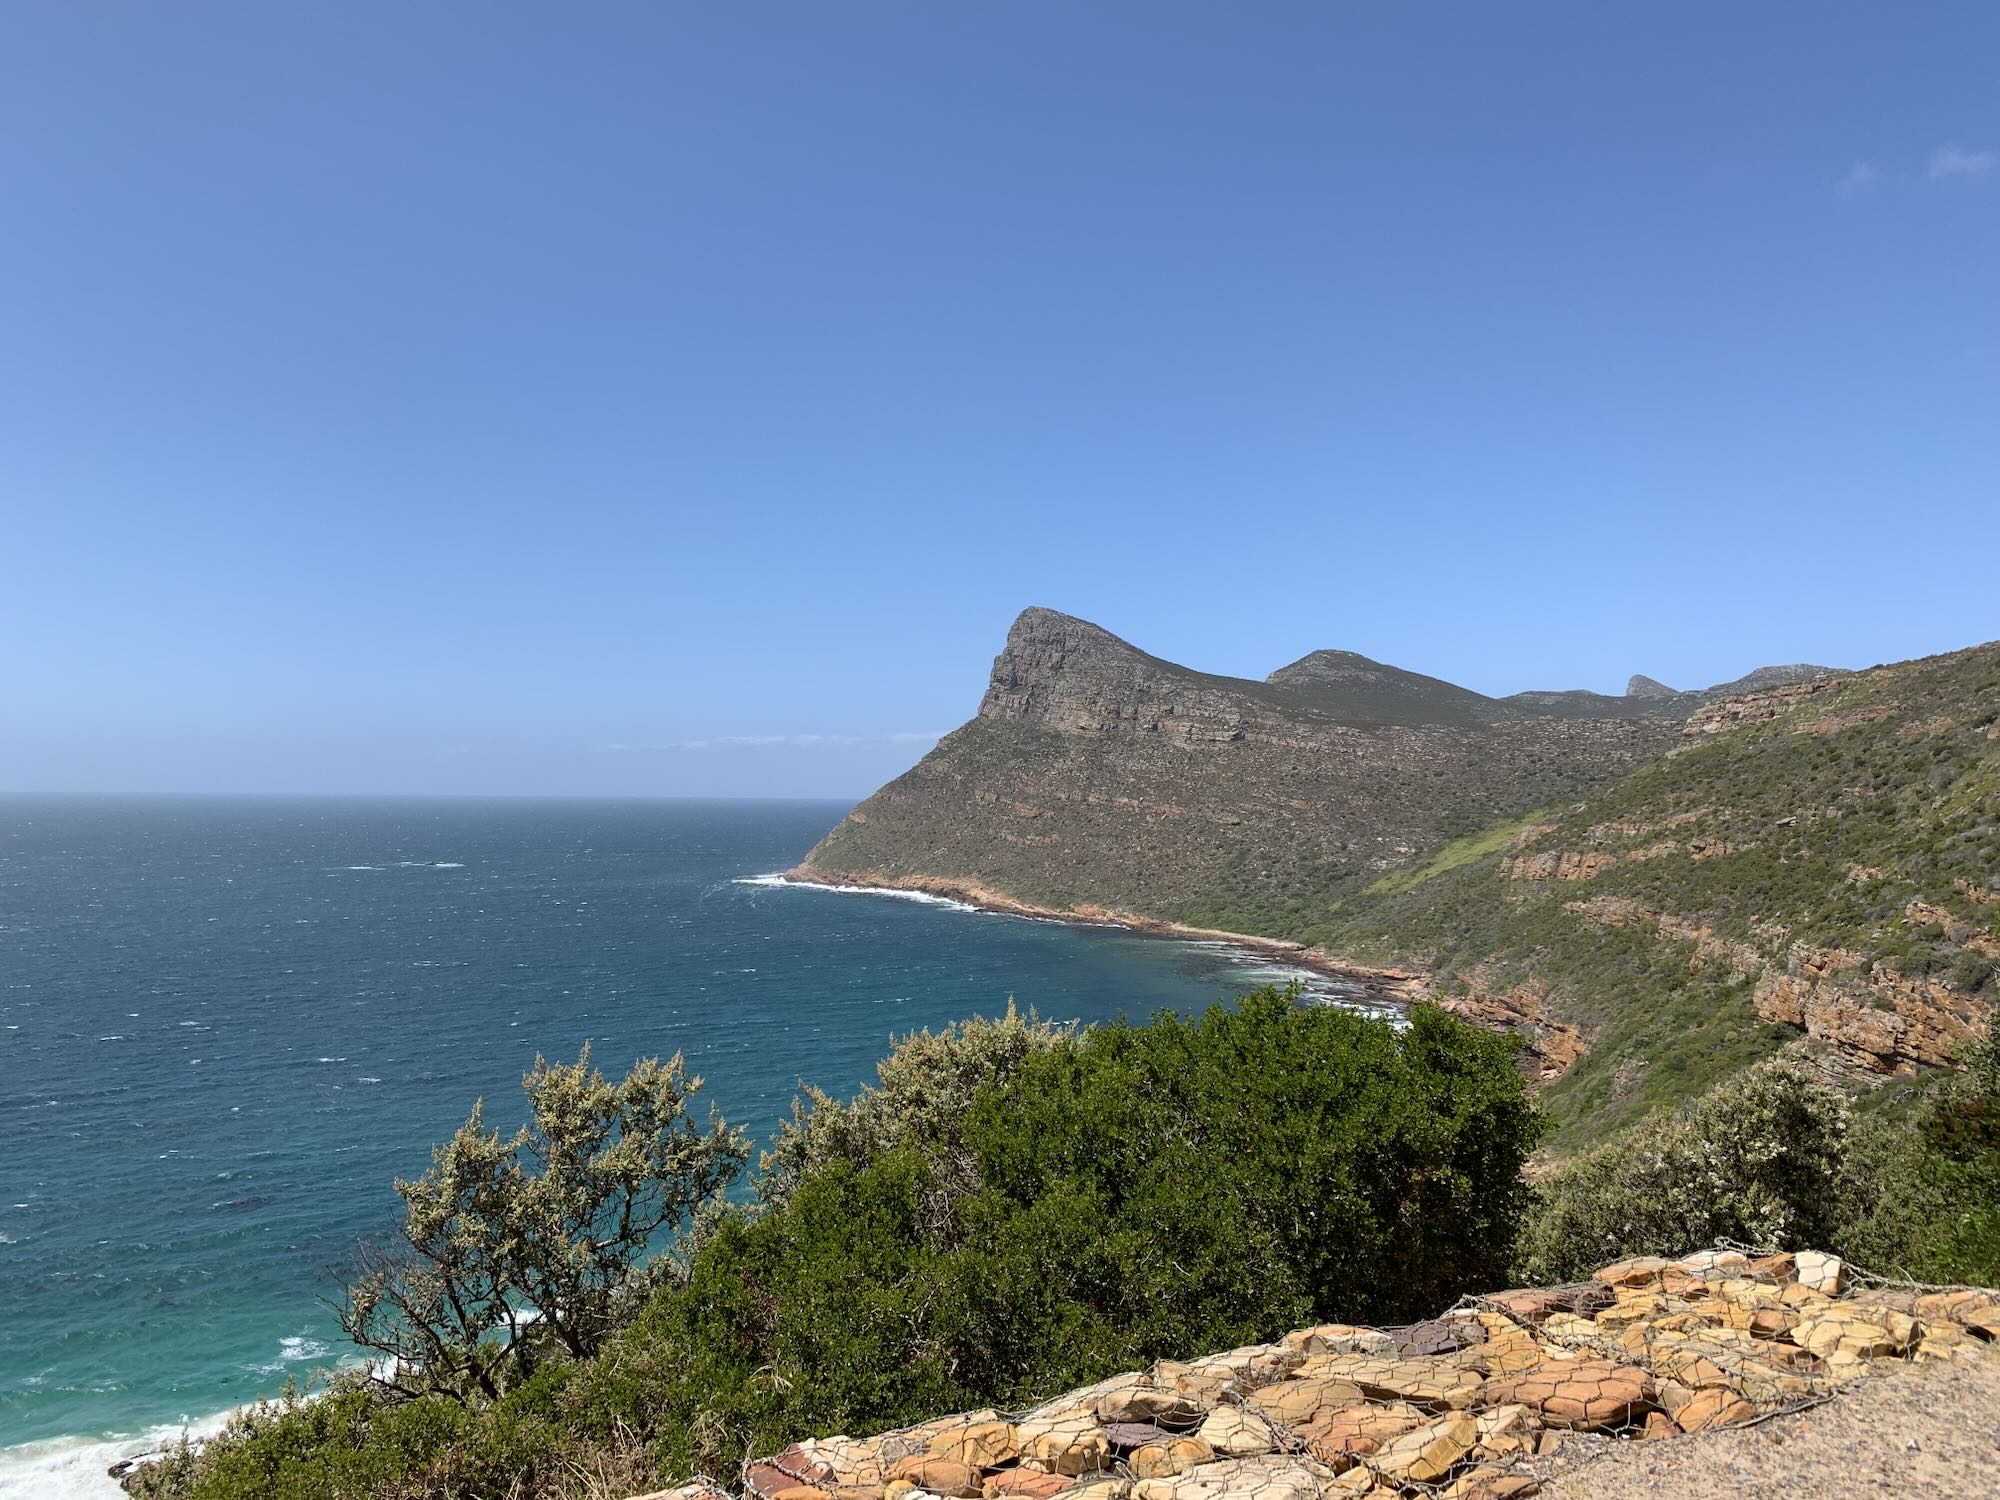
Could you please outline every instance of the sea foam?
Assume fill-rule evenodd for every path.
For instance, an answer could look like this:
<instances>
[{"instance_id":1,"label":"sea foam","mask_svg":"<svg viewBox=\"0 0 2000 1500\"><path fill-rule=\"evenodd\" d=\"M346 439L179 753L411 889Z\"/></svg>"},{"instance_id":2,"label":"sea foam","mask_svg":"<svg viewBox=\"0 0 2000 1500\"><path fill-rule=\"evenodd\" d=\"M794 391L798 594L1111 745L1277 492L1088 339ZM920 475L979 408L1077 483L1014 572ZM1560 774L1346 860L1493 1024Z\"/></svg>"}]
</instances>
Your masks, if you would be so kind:
<instances>
[{"instance_id":1,"label":"sea foam","mask_svg":"<svg viewBox=\"0 0 2000 1500\"><path fill-rule=\"evenodd\" d=\"M965 912L993 915L1003 915L957 899L923 891L855 884L831 884L791 879L781 872L738 878L731 883L749 886L838 893L883 896Z\"/></svg>"}]
</instances>

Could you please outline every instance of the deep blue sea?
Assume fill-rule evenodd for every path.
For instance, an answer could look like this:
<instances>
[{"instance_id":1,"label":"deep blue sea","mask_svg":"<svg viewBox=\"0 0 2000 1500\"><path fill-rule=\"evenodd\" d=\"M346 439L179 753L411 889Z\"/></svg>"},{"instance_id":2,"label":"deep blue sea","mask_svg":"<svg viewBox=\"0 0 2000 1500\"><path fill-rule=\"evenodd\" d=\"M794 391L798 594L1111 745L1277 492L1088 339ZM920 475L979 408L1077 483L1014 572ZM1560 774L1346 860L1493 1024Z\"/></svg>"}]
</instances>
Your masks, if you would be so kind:
<instances>
[{"instance_id":1,"label":"deep blue sea","mask_svg":"<svg viewBox=\"0 0 2000 1500\"><path fill-rule=\"evenodd\" d=\"M353 1241L395 1226L394 1177L415 1174L481 1095L496 1126L519 1120L519 1077L539 1053L569 1059L586 1039L605 1070L680 1050L728 1117L766 1139L802 1079L845 1094L869 1078L891 1035L1020 1002L1050 1016L1091 1021L1205 1004L1291 973L1229 948L970 911L947 903L746 882L792 865L843 814L845 803L0 799L0 1495L117 1495L103 1467L185 1422L200 1424L318 1366L353 1357L322 1300Z\"/></svg>"}]
</instances>

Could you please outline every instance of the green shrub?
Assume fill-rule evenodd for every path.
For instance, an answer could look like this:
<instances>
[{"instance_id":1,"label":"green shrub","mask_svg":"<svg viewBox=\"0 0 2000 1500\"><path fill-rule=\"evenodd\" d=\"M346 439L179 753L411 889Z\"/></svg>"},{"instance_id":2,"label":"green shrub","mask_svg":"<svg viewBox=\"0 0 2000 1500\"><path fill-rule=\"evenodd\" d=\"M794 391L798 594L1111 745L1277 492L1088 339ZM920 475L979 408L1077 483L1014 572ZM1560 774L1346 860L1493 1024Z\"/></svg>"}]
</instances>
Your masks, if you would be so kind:
<instances>
[{"instance_id":1,"label":"green shrub","mask_svg":"<svg viewBox=\"0 0 2000 1500\"><path fill-rule=\"evenodd\" d=\"M1845 1254L1876 1271L1922 1281L2000 1286L2000 1032L1995 1032L1972 1050L1962 1071L1936 1088L1912 1122L1883 1122L1860 1132L1846 1179L1846 1199L1851 1221L1843 1227L1837 1243Z\"/></svg>"},{"instance_id":2,"label":"green shrub","mask_svg":"<svg viewBox=\"0 0 2000 1500\"><path fill-rule=\"evenodd\" d=\"M1750 1243L1800 1247L1824 1245L1834 1233L1851 1116L1844 1098L1794 1060L1778 1057L1751 1068L1677 1112L1659 1110L1633 1128L1555 1168L1537 1182L1535 1207L1520 1240L1518 1274L1528 1281L1562 1281L1582 1276L1611 1260L1638 1254L1680 1255L1725 1237Z\"/></svg>"},{"instance_id":3,"label":"green shrub","mask_svg":"<svg viewBox=\"0 0 2000 1500\"><path fill-rule=\"evenodd\" d=\"M817 1102L779 1145L781 1188L713 1220L678 1277L661 1279L640 1315L589 1358L546 1364L492 1400L426 1397L393 1405L355 1389L264 1413L153 1489L148 1500L235 1500L239 1497L582 1495L635 1492L703 1471L729 1473L746 1457L816 1432L876 1430L979 1404L1014 1407L1165 1354L1187 1356L1269 1337L1317 1317L1392 1320L1430 1312L1463 1291L1496 1284L1526 1199L1519 1172L1538 1129L1508 1042L1424 1007L1402 1029L1265 990L1192 1021L1173 1016L1071 1036L1014 1015L900 1046L879 1088L852 1107Z\"/></svg>"}]
</instances>

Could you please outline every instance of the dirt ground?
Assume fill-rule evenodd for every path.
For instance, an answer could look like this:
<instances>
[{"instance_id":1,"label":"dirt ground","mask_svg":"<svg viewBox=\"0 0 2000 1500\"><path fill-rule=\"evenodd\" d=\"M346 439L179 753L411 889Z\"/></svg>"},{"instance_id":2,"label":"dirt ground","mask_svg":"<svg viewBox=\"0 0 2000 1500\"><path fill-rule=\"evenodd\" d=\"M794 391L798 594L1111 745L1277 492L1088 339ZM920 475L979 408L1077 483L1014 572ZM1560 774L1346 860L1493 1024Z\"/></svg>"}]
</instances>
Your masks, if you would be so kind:
<instances>
[{"instance_id":1,"label":"dirt ground","mask_svg":"<svg viewBox=\"0 0 2000 1500\"><path fill-rule=\"evenodd\" d=\"M1671 1497L1675 1500L1846 1500L1850 1497L1909 1497L1913 1500L2000 1500L2000 1349L1974 1360L1932 1365L1883 1367L1819 1407L1755 1427L1641 1443L1615 1443L1579 1438L1567 1442L1541 1494L1566 1500L1621 1500L1625 1497Z\"/></svg>"}]
</instances>

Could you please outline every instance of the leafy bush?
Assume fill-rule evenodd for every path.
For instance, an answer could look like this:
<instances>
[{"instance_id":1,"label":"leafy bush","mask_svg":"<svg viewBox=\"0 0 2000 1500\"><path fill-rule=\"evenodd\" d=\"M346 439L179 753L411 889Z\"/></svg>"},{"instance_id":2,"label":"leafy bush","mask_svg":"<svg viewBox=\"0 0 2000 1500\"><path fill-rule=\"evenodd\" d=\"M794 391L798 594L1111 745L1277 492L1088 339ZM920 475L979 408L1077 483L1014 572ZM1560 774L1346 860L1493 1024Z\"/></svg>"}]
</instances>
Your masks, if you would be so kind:
<instances>
[{"instance_id":1,"label":"leafy bush","mask_svg":"<svg viewBox=\"0 0 2000 1500\"><path fill-rule=\"evenodd\" d=\"M1727 1237L1751 1243L1799 1247L1825 1245L1833 1233L1851 1118L1844 1098L1791 1058L1777 1058L1753 1067L1678 1112L1660 1111L1612 1140L1556 1167L1536 1184L1536 1203L1519 1245L1519 1273L1525 1280L1547 1282L1577 1278L1612 1260L1635 1254L1681 1254Z\"/></svg>"},{"instance_id":2,"label":"leafy bush","mask_svg":"<svg viewBox=\"0 0 2000 1500\"><path fill-rule=\"evenodd\" d=\"M390 1357L378 1379L405 1394L498 1395L506 1380L530 1372L544 1345L576 1358L592 1354L614 1324L617 1300L656 1233L678 1231L721 1195L743 1166L747 1147L712 1108L706 1131L689 1118L689 1104L702 1082L685 1074L682 1058L641 1060L615 1085L590 1066L587 1045L575 1064L551 1065L539 1057L523 1081L532 1120L509 1139L485 1127L480 1103L450 1141L434 1149L432 1168L417 1180L395 1182L406 1208L402 1239L387 1248L362 1247L362 1268L339 1310L343 1330L360 1345Z\"/></svg>"},{"instance_id":3,"label":"leafy bush","mask_svg":"<svg viewBox=\"0 0 2000 1500\"><path fill-rule=\"evenodd\" d=\"M975 1094L984 1087L1011 1082L1030 1055L1075 1046L1074 1026L1041 1020L1032 1010L1023 1018L1011 997L1004 1015L997 1020L975 1017L952 1023L936 1034L927 1029L898 1038L877 1068L878 1084L865 1087L844 1104L817 1086L807 1086L793 1102L789 1119L781 1123L771 1148L760 1157L759 1199L781 1202L809 1172L836 1161L859 1166L898 1146L913 1145L947 1176L963 1181L967 1167L960 1130Z\"/></svg>"},{"instance_id":4,"label":"leafy bush","mask_svg":"<svg viewBox=\"0 0 2000 1500\"><path fill-rule=\"evenodd\" d=\"M1847 1174L1847 1198L1853 1221L1843 1228L1837 1242L1844 1253L1877 1271L1923 1281L2000 1286L2000 1032L1994 1032L1970 1052L1963 1071L1937 1088L1911 1124L1889 1121L1862 1133Z\"/></svg>"},{"instance_id":5,"label":"leafy bush","mask_svg":"<svg viewBox=\"0 0 2000 1500\"><path fill-rule=\"evenodd\" d=\"M490 1400L429 1397L387 1406L352 1390L275 1412L207 1451L158 1498L622 1493L712 1470L813 1432L874 1430L983 1403L1013 1407L1162 1355L1191 1355L1270 1336L1318 1317L1393 1320L1431 1311L1462 1291L1497 1283L1526 1198L1519 1173L1538 1126L1507 1042L1424 1008L1402 1029L1265 990L1193 1021L1171 1016L1069 1036L1016 1016L903 1043L864 1103L805 1107L778 1147L783 1186L721 1216L687 1258L685 1276L661 1281L637 1319L589 1358L549 1362Z\"/></svg>"}]
</instances>

